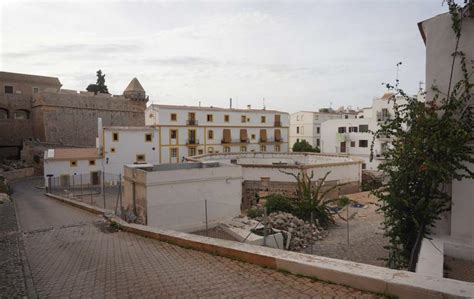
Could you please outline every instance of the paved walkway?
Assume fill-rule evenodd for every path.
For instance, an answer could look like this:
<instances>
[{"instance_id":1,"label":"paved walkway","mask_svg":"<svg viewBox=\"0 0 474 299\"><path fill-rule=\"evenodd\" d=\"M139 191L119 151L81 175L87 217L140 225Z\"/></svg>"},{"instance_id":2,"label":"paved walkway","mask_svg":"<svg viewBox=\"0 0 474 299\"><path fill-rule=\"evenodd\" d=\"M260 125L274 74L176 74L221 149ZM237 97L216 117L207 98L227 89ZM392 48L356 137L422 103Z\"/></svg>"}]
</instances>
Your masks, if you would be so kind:
<instances>
[{"instance_id":1,"label":"paved walkway","mask_svg":"<svg viewBox=\"0 0 474 299\"><path fill-rule=\"evenodd\" d=\"M376 298L376 296L353 289L286 274L257 266L176 246L124 232L115 232L99 217L58 202L42 195L40 190L34 188L34 181L24 181L16 184L14 197L23 235L25 249L36 292L39 297L175 297L268 297L365 298Z\"/></svg>"}]
</instances>

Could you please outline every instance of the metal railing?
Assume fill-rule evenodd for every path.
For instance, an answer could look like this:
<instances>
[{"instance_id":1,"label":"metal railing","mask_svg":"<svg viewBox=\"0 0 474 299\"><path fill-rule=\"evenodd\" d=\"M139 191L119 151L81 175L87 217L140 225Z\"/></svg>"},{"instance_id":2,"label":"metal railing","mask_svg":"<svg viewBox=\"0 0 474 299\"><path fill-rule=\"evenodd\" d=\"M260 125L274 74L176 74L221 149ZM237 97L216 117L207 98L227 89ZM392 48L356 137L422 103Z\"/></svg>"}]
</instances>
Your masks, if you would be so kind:
<instances>
[{"instance_id":1,"label":"metal railing","mask_svg":"<svg viewBox=\"0 0 474 299\"><path fill-rule=\"evenodd\" d=\"M280 121L274 121L274 127L281 127L282 126L282 122Z\"/></svg>"},{"instance_id":2,"label":"metal railing","mask_svg":"<svg viewBox=\"0 0 474 299\"><path fill-rule=\"evenodd\" d=\"M59 196L98 207L113 211L117 215L121 217L123 213L122 202L123 189L122 178L120 174L113 174L101 172L88 174L64 175L57 177L52 176L47 178L47 192Z\"/></svg>"},{"instance_id":3,"label":"metal railing","mask_svg":"<svg viewBox=\"0 0 474 299\"><path fill-rule=\"evenodd\" d=\"M186 144L189 145L200 144L199 141L199 139L193 138L189 139L186 139Z\"/></svg>"},{"instance_id":4,"label":"metal railing","mask_svg":"<svg viewBox=\"0 0 474 299\"><path fill-rule=\"evenodd\" d=\"M194 119L189 119L186 121L186 125L191 126L196 126L198 125L198 121Z\"/></svg>"},{"instance_id":5,"label":"metal railing","mask_svg":"<svg viewBox=\"0 0 474 299\"><path fill-rule=\"evenodd\" d=\"M243 140L239 138L240 139L232 139L229 141L225 141L223 138L221 141L222 144L234 144L245 143L249 143L250 141L249 139L245 140Z\"/></svg>"}]
</instances>

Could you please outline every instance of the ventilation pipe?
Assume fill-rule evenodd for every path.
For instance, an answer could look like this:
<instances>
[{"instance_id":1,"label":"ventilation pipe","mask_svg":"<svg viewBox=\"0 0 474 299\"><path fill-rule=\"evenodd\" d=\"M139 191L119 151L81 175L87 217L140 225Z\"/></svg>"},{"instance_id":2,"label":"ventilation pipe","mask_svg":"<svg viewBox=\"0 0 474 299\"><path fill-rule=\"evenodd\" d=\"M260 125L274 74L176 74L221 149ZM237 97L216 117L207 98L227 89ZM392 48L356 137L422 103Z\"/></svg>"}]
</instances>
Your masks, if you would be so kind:
<instances>
[{"instance_id":1,"label":"ventilation pipe","mask_svg":"<svg viewBox=\"0 0 474 299\"><path fill-rule=\"evenodd\" d=\"M229 108L232 109L232 98L230 98L229 101Z\"/></svg>"}]
</instances>

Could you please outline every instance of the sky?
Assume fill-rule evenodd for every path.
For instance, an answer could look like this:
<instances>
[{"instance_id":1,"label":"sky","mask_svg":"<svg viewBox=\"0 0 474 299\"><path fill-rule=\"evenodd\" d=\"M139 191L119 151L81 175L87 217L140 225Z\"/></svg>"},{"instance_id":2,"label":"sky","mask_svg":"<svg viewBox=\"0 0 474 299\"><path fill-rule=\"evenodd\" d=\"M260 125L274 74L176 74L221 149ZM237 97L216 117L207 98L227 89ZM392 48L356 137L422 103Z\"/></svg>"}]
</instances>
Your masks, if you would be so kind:
<instances>
[{"instance_id":1,"label":"sky","mask_svg":"<svg viewBox=\"0 0 474 299\"><path fill-rule=\"evenodd\" d=\"M425 48L417 26L418 22L447 11L441 0L382 0L248 1L16 1L4 0L0 6L0 70L59 77L64 89L86 90L87 85L96 81L96 70L101 69L106 75L106 83L111 93L120 95L132 78L137 76L153 103L185 105L228 107L229 98L233 98L233 106L243 108L250 104L254 108L274 109L292 112L329 107L349 106L353 108L370 106L373 98L382 95L386 90L381 83L395 81L397 72L396 63L402 62L399 72L400 87L411 93L416 93L425 77Z\"/></svg>"}]
</instances>

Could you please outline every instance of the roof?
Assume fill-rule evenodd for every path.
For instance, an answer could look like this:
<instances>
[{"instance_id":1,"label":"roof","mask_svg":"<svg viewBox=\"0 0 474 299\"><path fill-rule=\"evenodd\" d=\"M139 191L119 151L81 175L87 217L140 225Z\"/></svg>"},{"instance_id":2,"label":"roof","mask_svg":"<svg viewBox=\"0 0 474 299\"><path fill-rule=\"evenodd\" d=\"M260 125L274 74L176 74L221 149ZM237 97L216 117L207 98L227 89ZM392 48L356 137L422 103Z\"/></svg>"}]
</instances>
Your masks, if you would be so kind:
<instances>
[{"instance_id":1,"label":"roof","mask_svg":"<svg viewBox=\"0 0 474 299\"><path fill-rule=\"evenodd\" d=\"M140 83L137 78L133 78L124 91L125 92L134 92L138 91L142 92L146 91L144 89Z\"/></svg>"},{"instance_id":2,"label":"roof","mask_svg":"<svg viewBox=\"0 0 474 299\"><path fill-rule=\"evenodd\" d=\"M47 150L47 154L45 155L45 159L50 160L66 160L75 159L79 160L84 159L94 159L99 158L98 149L96 148L58 148L56 149L51 149Z\"/></svg>"},{"instance_id":3,"label":"roof","mask_svg":"<svg viewBox=\"0 0 474 299\"><path fill-rule=\"evenodd\" d=\"M308 111L302 110L304 111L300 111L290 114L293 115L299 113L310 113L320 115L331 115L348 114L356 114L359 112L357 111L342 111L324 112L312 111Z\"/></svg>"},{"instance_id":4,"label":"roof","mask_svg":"<svg viewBox=\"0 0 474 299\"><path fill-rule=\"evenodd\" d=\"M212 107L214 106L208 107L193 106L181 105L171 105L157 104L153 104L146 108L169 109L191 110L210 111L216 111L239 112L248 112L252 113L257 112L267 112L271 113L290 114L287 112L279 111L275 110L259 109L240 109L232 108Z\"/></svg>"},{"instance_id":5,"label":"roof","mask_svg":"<svg viewBox=\"0 0 474 299\"><path fill-rule=\"evenodd\" d=\"M0 71L0 81L16 81L23 82L27 81L27 82L47 85L58 86L58 87L62 86L62 85L57 77L53 77L34 75L17 73Z\"/></svg>"},{"instance_id":6,"label":"roof","mask_svg":"<svg viewBox=\"0 0 474 299\"><path fill-rule=\"evenodd\" d=\"M106 130L121 130L140 131L149 131L154 130L154 128L149 126L132 127L126 126L104 126L103 129Z\"/></svg>"},{"instance_id":7,"label":"roof","mask_svg":"<svg viewBox=\"0 0 474 299\"><path fill-rule=\"evenodd\" d=\"M380 98L383 99L387 99L387 100L392 98L395 94L390 92L386 92L388 93L384 93L384 95Z\"/></svg>"}]
</instances>

